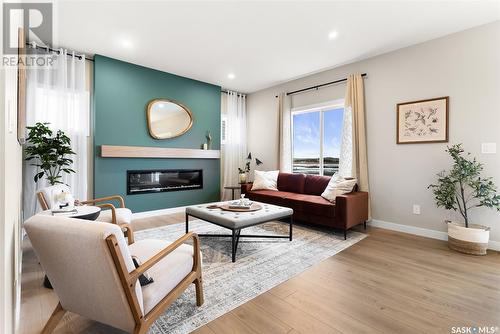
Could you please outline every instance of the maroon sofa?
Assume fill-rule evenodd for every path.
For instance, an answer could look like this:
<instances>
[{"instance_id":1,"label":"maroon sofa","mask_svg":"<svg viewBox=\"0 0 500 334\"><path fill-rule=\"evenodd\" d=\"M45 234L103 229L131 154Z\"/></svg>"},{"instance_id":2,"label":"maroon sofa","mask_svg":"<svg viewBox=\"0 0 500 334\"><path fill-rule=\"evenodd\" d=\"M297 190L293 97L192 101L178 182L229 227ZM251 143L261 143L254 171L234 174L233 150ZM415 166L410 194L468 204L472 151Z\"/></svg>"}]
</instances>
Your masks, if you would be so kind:
<instances>
[{"instance_id":1,"label":"maroon sofa","mask_svg":"<svg viewBox=\"0 0 500 334\"><path fill-rule=\"evenodd\" d=\"M332 203L320 196L330 181L330 177L326 176L322 176L291 173L279 173L277 184L278 191L268 190L259 190L251 191L252 183L241 184L241 192L248 198L252 200L287 207L294 209L293 218L299 221L312 224L316 224L344 230L344 238L346 238L347 230L356 225L363 223L366 229L366 221L368 218L368 192L357 191L356 185L353 192L336 197L335 203Z\"/></svg>"}]
</instances>

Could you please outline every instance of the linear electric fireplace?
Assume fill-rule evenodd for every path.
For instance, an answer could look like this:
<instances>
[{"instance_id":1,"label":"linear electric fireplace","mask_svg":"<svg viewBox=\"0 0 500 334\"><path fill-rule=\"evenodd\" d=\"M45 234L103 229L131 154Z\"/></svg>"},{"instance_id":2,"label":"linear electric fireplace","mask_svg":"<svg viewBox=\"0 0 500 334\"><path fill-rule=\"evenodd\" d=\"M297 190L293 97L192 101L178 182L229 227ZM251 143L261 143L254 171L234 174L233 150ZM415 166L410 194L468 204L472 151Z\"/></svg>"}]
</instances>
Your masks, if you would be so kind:
<instances>
[{"instance_id":1,"label":"linear electric fireplace","mask_svg":"<svg viewBox=\"0 0 500 334\"><path fill-rule=\"evenodd\" d=\"M203 188L203 174L202 170L176 169L170 170L131 170L127 171L127 195L159 192L201 189Z\"/></svg>"}]
</instances>

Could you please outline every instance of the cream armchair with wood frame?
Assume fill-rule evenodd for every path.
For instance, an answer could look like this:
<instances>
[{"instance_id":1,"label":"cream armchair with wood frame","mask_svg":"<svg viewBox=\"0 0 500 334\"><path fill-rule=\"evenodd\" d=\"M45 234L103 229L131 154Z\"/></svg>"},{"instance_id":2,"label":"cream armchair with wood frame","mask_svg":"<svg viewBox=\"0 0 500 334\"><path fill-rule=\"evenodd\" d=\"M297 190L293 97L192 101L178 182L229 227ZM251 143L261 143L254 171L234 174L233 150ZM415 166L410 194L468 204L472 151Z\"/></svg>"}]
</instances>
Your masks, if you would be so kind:
<instances>
[{"instance_id":1,"label":"cream armchair with wood frame","mask_svg":"<svg viewBox=\"0 0 500 334\"><path fill-rule=\"evenodd\" d=\"M194 282L197 305L201 306L204 302L203 295L200 246L198 235L191 233L186 234L172 243L162 240L140 240L128 246L118 225L55 216L35 215L26 221L24 226L42 266L51 282L60 301L43 329L42 334L50 333L54 330L66 311L72 312L134 334L145 333L156 319ZM146 270L154 282L141 287L138 279ZM138 257L141 263L136 269L131 256ZM193 245L185 243L191 240Z\"/></svg>"},{"instance_id":2,"label":"cream armchair with wood frame","mask_svg":"<svg viewBox=\"0 0 500 334\"><path fill-rule=\"evenodd\" d=\"M126 208L123 198L118 195L114 195L101 198L80 201L81 204L85 205L85 204L97 206L103 209L99 215L97 221L112 223L120 226L127 237L130 245L134 242L133 235L133 230L131 226L131 221L132 213L130 209ZM70 188L64 184L59 184L43 188L41 191L37 192L37 197L42 210L54 209L54 198L55 194L63 192L71 193ZM112 204L113 200L118 203L118 207Z\"/></svg>"}]
</instances>

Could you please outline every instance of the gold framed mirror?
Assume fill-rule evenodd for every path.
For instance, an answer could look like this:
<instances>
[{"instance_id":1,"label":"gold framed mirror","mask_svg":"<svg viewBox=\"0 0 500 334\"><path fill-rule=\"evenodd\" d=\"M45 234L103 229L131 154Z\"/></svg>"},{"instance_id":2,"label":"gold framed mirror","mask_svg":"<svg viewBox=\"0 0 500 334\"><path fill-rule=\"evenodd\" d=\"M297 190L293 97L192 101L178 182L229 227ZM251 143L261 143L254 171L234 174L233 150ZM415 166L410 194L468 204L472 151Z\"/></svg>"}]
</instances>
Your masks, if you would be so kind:
<instances>
[{"instance_id":1,"label":"gold framed mirror","mask_svg":"<svg viewBox=\"0 0 500 334\"><path fill-rule=\"evenodd\" d=\"M193 125L193 117L191 111L185 106L175 101L167 99L154 99L148 103L146 110L148 129L151 136L156 139L167 139L180 136L187 132Z\"/></svg>"}]
</instances>

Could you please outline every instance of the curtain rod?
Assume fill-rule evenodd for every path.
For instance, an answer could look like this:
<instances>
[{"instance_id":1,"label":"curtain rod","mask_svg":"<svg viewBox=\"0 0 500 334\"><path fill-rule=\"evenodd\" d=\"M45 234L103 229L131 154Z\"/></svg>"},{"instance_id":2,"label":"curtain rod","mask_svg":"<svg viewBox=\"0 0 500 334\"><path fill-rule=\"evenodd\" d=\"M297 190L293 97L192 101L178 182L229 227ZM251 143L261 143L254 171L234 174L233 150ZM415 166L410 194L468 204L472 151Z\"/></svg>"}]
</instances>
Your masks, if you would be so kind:
<instances>
[{"instance_id":1,"label":"curtain rod","mask_svg":"<svg viewBox=\"0 0 500 334\"><path fill-rule=\"evenodd\" d=\"M230 92L227 90L222 90L221 88L221 93L229 94ZM236 92L234 92L238 95L241 96L245 96L247 95L242 93Z\"/></svg>"},{"instance_id":2,"label":"curtain rod","mask_svg":"<svg viewBox=\"0 0 500 334\"><path fill-rule=\"evenodd\" d=\"M312 90L316 89L316 90L323 87L335 84L340 83L347 81L347 78L342 78L344 79L341 79L333 81L318 85L305 88L286 93L287 96ZM364 77L368 74L364 73L360 75L363 77Z\"/></svg>"},{"instance_id":3,"label":"curtain rod","mask_svg":"<svg viewBox=\"0 0 500 334\"><path fill-rule=\"evenodd\" d=\"M59 54L60 54L60 50L51 48L52 47L45 47L37 45L35 45L35 49L43 50L47 52L53 52ZM72 54L67 54L67 56L74 57L79 58L77 59L82 59L82 55L77 55L73 56ZM31 48L33 48L33 47L32 43L28 42L24 43ZM94 61L94 59L90 58L89 58L85 56L85 59L89 61Z\"/></svg>"}]
</instances>

